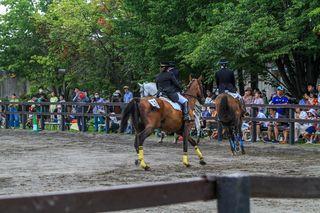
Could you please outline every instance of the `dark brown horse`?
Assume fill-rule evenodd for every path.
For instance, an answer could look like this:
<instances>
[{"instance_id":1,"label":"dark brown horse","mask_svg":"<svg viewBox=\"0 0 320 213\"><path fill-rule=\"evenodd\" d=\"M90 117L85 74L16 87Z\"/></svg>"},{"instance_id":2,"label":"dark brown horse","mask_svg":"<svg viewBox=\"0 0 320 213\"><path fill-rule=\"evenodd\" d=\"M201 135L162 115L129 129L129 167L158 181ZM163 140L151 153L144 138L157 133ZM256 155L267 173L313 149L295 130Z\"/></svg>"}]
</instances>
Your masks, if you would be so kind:
<instances>
[{"instance_id":1,"label":"dark brown horse","mask_svg":"<svg viewBox=\"0 0 320 213\"><path fill-rule=\"evenodd\" d=\"M240 101L234 98L230 95L226 93L221 93L215 100L215 102L217 110L217 117L219 122L227 131L232 153L235 155L236 153L240 151L241 151L243 155L245 152L243 144L242 135L241 129L243 120L243 109L241 106Z\"/></svg>"},{"instance_id":2,"label":"dark brown horse","mask_svg":"<svg viewBox=\"0 0 320 213\"><path fill-rule=\"evenodd\" d=\"M140 166L147 171L150 167L146 164L144 159L143 144L146 138L150 136L154 131L156 129L160 129L163 131L170 133L176 133L184 136L183 147L183 163L186 167L190 166L187 153L187 144L189 140L200 160L200 164L202 165L206 164L204 160L201 152L196 143L189 135L192 124L192 122L183 122L183 113L172 108L172 107L168 102L158 98L155 98L160 108L160 109L154 107L147 101L155 97L148 97L144 98L134 98L126 107L122 115L121 128L121 132L123 132L130 116L132 119L132 123L136 131L134 147L138 155L138 159L135 164L140 163ZM188 99L188 101L190 112L194 109L195 104L197 100L202 104L204 100L204 95L201 81L202 77L198 79L192 79L183 95ZM192 118L193 118L193 113L189 113Z\"/></svg>"}]
</instances>

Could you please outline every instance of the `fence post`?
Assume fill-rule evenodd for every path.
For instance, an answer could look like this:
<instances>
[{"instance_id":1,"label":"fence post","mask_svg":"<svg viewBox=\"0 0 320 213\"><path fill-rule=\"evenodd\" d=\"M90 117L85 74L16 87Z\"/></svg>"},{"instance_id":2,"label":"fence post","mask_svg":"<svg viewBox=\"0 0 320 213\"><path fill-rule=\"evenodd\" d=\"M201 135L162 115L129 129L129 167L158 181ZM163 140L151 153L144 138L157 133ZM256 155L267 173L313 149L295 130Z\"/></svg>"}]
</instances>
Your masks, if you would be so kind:
<instances>
[{"instance_id":1,"label":"fence post","mask_svg":"<svg viewBox=\"0 0 320 213\"><path fill-rule=\"evenodd\" d=\"M9 120L10 115L8 103L6 103L5 106L5 128L8 129L9 129L10 125Z\"/></svg>"},{"instance_id":2,"label":"fence post","mask_svg":"<svg viewBox=\"0 0 320 213\"><path fill-rule=\"evenodd\" d=\"M22 127L24 129L26 129L27 113L26 115L26 106L23 102L22 104L22 111L21 115Z\"/></svg>"},{"instance_id":3,"label":"fence post","mask_svg":"<svg viewBox=\"0 0 320 213\"><path fill-rule=\"evenodd\" d=\"M65 131L65 114L63 113L66 113L66 107L64 103L62 101L61 106L61 112L60 114L61 118L60 123L60 127L61 131Z\"/></svg>"},{"instance_id":4,"label":"fence post","mask_svg":"<svg viewBox=\"0 0 320 213\"><path fill-rule=\"evenodd\" d=\"M289 111L289 118L291 119L290 124L290 131L289 140L291 145L294 145L295 139L295 122L291 120L294 119L295 119L295 112L293 108L290 108Z\"/></svg>"},{"instance_id":5,"label":"fence post","mask_svg":"<svg viewBox=\"0 0 320 213\"><path fill-rule=\"evenodd\" d=\"M257 135L257 131L256 127L257 123L256 121L252 121L251 137L251 141L252 143L256 142ZM252 118L256 118L257 116L257 109L256 107L252 107L250 111L251 111L250 113Z\"/></svg>"},{"instance_id":6,"label":"fence post","mask_svg":"<svg viewBox=\"0 0 320 213\"><path fill-rule=\"evenodd\" d=\"M82 122L81 127L81 131L84 132L86 131L86 123L84 114L85 112L85 106L81 106L82 111L81 124Z\"/></svg>"},{"instance_id":7,"label":"fence post","mask_svg":"<svg viewBox=\"0 0 320 213\"><path fill-rule=\"evenodd\" d=\"M217 177L217 201L218 213L250 213L250 191L251 193L250 184L250 177L244 174L237 173L227 176Z\"/></svg>"}]
</instances>

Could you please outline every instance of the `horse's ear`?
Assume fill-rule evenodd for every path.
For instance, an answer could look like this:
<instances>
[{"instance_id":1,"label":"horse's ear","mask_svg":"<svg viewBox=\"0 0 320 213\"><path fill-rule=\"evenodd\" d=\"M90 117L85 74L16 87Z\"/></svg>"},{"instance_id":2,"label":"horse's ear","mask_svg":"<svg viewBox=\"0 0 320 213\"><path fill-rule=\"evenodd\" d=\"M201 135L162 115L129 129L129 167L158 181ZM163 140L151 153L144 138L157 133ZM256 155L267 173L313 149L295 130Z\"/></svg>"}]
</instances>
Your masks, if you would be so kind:
<instances>
[{"instance_id":1,"label":"horse's ear","mask_svg":"<svg viewBox=\"0 0 320 213\"><path fill-rule=\"evenodd\" d=\"M202 75L197 79L200 81L204 80L203 79L203 76Z\"/></svg>"},{"instance_id":2,"label":"horse's ear","mask_svg":"<svg viewBox=\"0 0 320 213\"><path fill-rule=\"evenodd\" d=\"M193 80L192 79L191 73L189 76L189 81Z\"/></svg>"}]
</instances>

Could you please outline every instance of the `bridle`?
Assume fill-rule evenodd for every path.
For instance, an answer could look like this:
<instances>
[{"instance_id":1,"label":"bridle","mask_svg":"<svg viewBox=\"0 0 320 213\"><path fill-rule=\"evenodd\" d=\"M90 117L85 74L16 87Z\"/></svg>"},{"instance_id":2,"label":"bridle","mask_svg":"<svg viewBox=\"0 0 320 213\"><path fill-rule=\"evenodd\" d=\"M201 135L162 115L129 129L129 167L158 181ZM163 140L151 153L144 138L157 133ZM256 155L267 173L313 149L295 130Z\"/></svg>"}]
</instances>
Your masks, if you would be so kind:
<instances>
[{"instance_id":1,"label":"bridle","mask_svg":"<svg viewBox=\"0 0 320 213\"><path fill-rule=\"evenodd\" d=\"M200 94L201 97L199 97L189 94L185 92L183 94L184 96L188 96L197 100L201 103L202 102L201 98L202 96L203 98L203 93L204 95L203 90L202 84L199 82L200 81L196 79L196 81L198 81L200 87L201 95Z\"/></svg>"}]
</instances>

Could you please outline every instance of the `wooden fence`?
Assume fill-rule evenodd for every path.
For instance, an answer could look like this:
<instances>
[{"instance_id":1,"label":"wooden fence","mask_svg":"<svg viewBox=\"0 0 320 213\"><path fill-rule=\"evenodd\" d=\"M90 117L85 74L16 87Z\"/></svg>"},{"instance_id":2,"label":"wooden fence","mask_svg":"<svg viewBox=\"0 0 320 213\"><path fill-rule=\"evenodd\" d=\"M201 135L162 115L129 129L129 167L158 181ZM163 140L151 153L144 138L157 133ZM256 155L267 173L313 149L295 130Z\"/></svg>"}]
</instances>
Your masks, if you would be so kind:
<instances>
[{"instance_id":1,"label":"wooden fence","mask_svg":"<svg viewBox=\"0 0 320 213\"><path fill-rule=\"evenodd\" d=\"M127 210L131 209L152 207L197 201L207 201L217 199L217 208L219 213L246 213L250 212L250 198L273 198L282 199L287 198L316 199L320 199L320 178L316 177L283 177L261 176L248 176L240 173L226 176L215 176L209 175L204 177L182 180L178 182L152 183L136 185L108 187L103 189L60 193L51 193L38 195L16 196L0 196L0 212L13 213L58 212L79 213Z\"/></svg>"},{"instance_id":2,"label":"wooden fence","mask_svg":"<svg viewBox=\"0 0 320 213\"><path fill-rule=\"evenodd\" d=\"M25 129L26 128L27 116L31 114L40 116L40 123L44 123L45 116L56 115L61 116L60 125L60 130L64 131L66 126L66 116L71 116L69 115L77 116L81 121L83 123L81 131L86 131L86 117L91 117L97 115L95 114L86 112L86 109L90 106L92 109L95 106L104 106L105 112L98 115L105 117L105 125L108 130L109 126L109 116L112 108L119 108L117 115L116 113L117 118L121 118L121 111L125 106L125 104L121 102L115 103L87 103L71 102L57 103L43 102L39 103L21 102L11 103L13 102L0 102L0 105L3 109L3 113L5 114L6 124L5 128L9 128L9 114L17 114L21 115L22 128ZM295 122L304 123L316 123L320 122L319 119L312 120L300 119L295 118L295 108L308 109L312 108L318 110L319 110L320 106L300 105L271 105L267 104L261 105L256 105L253 104L245 106L251 109L250 116L243 119L246 121L252 122L251 135L251 142L256 142L256 138L257 132L256 130L257 122L263 121L270 122L278 122L289 123L289 140L290 144L294 144L295 126ZM280 118L276 119L268 118L265 119L256 117L258 112L259 108L280 108L284 109L288 111L288 116L284 118ZM51 105L61 105L62 108L62 112L56 113L58 112L52 113L51 112L44 110ZM40 108L41 108L41 112L28 112L28 106L35 105ZM18 105L20 109L19 111L14 113L10 112L9 107L12 103ZM71 112L67 110L70 106L79 108L81 112ZM206 120L215 120L215 118L209 117L211 118L206 118ZM205 106L214 107L213 103Z\"/></svg>"}]
</instances>

